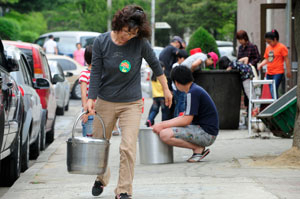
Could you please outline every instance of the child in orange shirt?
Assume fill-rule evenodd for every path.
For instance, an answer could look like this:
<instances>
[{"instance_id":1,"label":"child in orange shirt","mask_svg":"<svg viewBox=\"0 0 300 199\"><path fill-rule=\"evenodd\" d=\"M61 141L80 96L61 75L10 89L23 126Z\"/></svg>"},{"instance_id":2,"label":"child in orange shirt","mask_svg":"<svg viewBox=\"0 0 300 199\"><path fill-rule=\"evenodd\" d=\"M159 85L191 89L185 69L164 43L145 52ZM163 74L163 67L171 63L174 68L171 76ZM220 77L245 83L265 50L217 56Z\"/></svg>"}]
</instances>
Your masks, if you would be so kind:
<instances>
[{"instance_id":1,"label":"child in orange shirt","mask_svg":"<svg viewBox=\"0 0 300 199\"><path fill-rule=\"evenodd\" d=\"M288 56L288 51L287 47L283 44L279 42L279 36L278 31L274 29L270 32L265 33L265 39L268 44L269 44L266 49L265 52L264 57L265 59L259 64L258 65L258 70L260 70L263 66L267 64L267 74L266 78L269 79L273 79L275 80L276 88L276 93L278 97L278 89L279 85L281 82L284 75L284 62L286 63L287 75L288 78L292 77L291 76L291 69L290 62ZM274 93L272 86L270 86L270 90L273 97L273 91Z\"/></svg>"}]
</instances>

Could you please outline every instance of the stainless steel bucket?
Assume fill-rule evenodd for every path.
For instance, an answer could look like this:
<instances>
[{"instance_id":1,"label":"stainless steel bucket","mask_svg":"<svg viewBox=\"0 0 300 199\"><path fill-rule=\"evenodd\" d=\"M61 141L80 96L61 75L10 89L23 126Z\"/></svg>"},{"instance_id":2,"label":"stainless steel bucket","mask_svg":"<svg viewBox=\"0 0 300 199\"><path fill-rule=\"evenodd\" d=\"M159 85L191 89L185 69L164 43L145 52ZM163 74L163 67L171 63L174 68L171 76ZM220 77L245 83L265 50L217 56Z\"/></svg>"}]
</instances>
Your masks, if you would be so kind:
<instances>
[{"instance_id":1,"label":"stainless steel bucket","mask_svg":"<svg viewBox=\"0 0 300 199\"><path fill-rule=\"evenodd\" d=\"M83 113L79 115L75 122L73 126L72 133L72 137L68 139L67 144L67 168L69 173L74 174L78 174L97 175L105 173L107 167L109 154L109 150L110 142L106 139L106 135L105 126L103 121L101 117L96 113L94 121L98 118L103 128L104 139L98 139L86 137L75 137L75 128L78 122L81 118L87 112L83 112Z\"/></svg>"},{"instance_id":2,"label":"stainless steel bucket","mask_svg":"<svg viewBox=\"0 0 300 199\"><path fill-rule=\"evenodd\" d=\"M152 128L148 128L144 127L146 128L140 128L139 135L139 146L140 160L141 164L156 164L173 163L173 147L168 145L161 141L158 135L152 131Z\"/></svg>"}]
</instances>

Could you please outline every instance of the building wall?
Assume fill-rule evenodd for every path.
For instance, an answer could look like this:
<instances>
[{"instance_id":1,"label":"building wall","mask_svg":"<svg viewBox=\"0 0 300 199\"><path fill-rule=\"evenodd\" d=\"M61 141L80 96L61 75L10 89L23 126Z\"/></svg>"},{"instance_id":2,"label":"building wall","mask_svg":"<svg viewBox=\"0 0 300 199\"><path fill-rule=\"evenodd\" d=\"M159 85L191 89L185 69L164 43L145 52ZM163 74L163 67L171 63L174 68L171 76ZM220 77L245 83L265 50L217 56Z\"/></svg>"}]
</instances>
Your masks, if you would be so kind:
<instances>
[{"instance_id":1,"label":"building wall","mask_svg":"<svg viewBox=\"0 0 300 199\"><path fill-rule=\"evenodd\" d=\"M250 41L258 46L259 51L260 49L260 44L261 40L260 35L260 4L269 3L286 3L287 0L238 0L237 21L237 30L241 30L241 29L245 30L248 34ZM267 13L267 31L271 31L274 28L278 30L280 37L280 42L286 44L285 30L286 28L286 20L285 9L269 10ZM264 52L259 52L263 55Z\"/></svg>"}]
</instances>

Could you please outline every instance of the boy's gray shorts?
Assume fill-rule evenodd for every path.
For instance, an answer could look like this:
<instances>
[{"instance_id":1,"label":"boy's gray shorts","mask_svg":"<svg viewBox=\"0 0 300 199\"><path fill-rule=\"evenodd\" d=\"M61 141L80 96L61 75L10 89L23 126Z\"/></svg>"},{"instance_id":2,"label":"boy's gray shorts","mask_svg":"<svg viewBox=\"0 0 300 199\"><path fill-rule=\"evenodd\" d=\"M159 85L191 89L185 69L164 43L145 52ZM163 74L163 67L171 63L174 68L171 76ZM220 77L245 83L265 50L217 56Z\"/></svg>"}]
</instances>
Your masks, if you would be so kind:
<instances>
[{"instance_id":1,"label":"boy's gray shorts","mask_svg":"<svg viewBox=\"0 0 300 199\"><path fill-rule=\"evenodd\" d=\"M207 133L198 125L189 125L185 127L173 127L172 129L174 133L174 137L180 139L184 140L191 143L204 147L209 146L213 144L216 138L216 136L211 135Z\"/></svg>"}]
</instances>

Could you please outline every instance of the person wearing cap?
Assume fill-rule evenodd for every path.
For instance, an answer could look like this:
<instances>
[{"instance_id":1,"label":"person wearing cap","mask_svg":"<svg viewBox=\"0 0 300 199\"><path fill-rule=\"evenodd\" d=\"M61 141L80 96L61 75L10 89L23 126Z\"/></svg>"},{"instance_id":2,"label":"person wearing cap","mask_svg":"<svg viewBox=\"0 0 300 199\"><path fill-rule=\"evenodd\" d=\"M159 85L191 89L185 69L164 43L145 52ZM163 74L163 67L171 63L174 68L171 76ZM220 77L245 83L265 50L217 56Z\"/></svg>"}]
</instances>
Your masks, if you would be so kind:
<instances>
[{"instance_id":1,"label":"person wearing cap","mask_svg":"<svg viewBox=\"0 0 300 199\"><path fill-rule=\"evenodd\" d=\"M163 49L159 56L159 60L163 62L165 66L165 73L168 81L168 85L170 89L172 89L172 85L171 87L172 82L170 78L170 73L172 69L173 64L177 62L177 55L179 51L180 48L183 48L182 44L183 42L182 38L178 36L174 36L170 44Z\"/></svg>"},{"instance_id":2,"label":"person wearing cap","mask_svg":"<svg viewBox=\"0 0 300 199\"><path fill-rule=\"evenodd\" d=\"M186 59L182 62L182 65L184 65L190 69L193 72L198 69L200 68L201 69L207 68L211 66L212 66L215 68L216 68L216 64L218 60L218 56L217 54L213 52L209 52L207 55L203 53L200 53L196 51L191 51L197 53L193 54Z\"/></svg>"}]
</instances>

